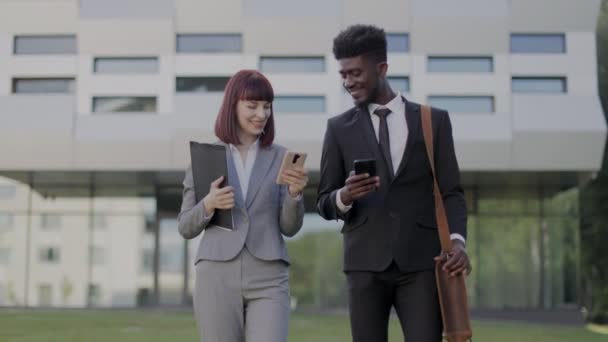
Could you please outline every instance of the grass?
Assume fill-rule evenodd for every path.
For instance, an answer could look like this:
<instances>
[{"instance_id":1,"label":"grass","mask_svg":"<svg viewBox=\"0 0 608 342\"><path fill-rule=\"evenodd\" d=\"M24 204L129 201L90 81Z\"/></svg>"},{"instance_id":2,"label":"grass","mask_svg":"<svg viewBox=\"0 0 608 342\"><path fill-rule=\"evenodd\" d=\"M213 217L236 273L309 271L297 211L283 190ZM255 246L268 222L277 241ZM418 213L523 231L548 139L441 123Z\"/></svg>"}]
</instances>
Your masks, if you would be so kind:
<instances>
[{"instance_id":1,"label":"grass","mask_svg":"<svg viewBox=\"0 0 608 342\"><path fill-rule=\"evenodd\" d=\"M24 311L6 310L0 312L0 342L67 342L71 341L86 342L137 342L184 341L197 342L198 338L192 313L184 312L112 311ZM475 341L510 342L514 341L521 342L600 342L608 339L605 335L597 334L582 327L562 327L558 326L500 322L474 321ZM350 342L348 317L344 315L316 315L294 314L291 320L289 342ZM402 341L399 324L394 319L390 326L390 342Z\"/></svg>"}]
</instances>

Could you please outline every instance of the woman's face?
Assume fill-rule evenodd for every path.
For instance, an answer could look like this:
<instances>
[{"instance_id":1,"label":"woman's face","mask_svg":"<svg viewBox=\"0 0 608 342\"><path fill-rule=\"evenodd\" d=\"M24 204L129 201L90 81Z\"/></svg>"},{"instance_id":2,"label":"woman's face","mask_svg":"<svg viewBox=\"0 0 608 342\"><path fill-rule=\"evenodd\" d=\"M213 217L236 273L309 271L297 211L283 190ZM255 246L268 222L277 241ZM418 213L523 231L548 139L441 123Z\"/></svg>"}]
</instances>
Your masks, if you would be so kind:
<instances>
[{"instance_id":1,"label":"woman's face","mask_svg":"<svg viewBox=\"0 0 608 342\"><path fill-rule=\"evenodd\" d=\"M243 134L256 137L262 134L266 125L267 121L271 114L271 103L267 101L245 100L239 100L237 103L237 118L241 134Z\"/></svg>"}]
</instances>

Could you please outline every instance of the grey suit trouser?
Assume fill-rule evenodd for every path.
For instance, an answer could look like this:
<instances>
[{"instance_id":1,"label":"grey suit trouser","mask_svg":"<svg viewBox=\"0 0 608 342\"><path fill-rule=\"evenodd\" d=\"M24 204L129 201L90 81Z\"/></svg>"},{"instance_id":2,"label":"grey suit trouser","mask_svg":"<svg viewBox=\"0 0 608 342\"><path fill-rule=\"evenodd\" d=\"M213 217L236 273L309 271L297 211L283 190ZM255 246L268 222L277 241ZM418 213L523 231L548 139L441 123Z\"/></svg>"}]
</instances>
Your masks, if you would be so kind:
<instances>
[{"instance_id":1,"label":"grey suit trouser","mask_svg":"<svg viewBox=\"0 0 608 342\"><path fill-rule=\"evenodd\" d=\"M201 342L287 342L290 307L288 268L284 261L265 261L256 258L244 247L237 257L229 261L215 261L201 260L196 265L196 278L194 296L194 309Z\"/></svg>"}]
</instances>

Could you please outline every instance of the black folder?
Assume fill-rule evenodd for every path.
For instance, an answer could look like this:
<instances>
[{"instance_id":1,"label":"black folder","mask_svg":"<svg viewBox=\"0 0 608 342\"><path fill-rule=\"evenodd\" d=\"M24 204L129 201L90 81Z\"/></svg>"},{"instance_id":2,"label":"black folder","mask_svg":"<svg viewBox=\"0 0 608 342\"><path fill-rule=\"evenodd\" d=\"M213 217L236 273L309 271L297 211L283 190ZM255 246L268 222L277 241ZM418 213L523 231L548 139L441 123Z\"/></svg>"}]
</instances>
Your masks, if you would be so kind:
<instances>
[{"instance_id":1,"label":"black folder","mask_svg":"<svg viewBox=\"0 0 608 342\"><path fill-rule=\"evenodd\" d=\"M201 143L191 141L190 146L192 170L195 192L196 204L209 193L210 184L221 176L225 176L222 186L229 184L227 163L226 156L226 147L221 145ZM233 230L233 224L232 211L216 209L215 213L210 222L210 225L215 225L225 229Z\"/></svg>"}]
</instances>

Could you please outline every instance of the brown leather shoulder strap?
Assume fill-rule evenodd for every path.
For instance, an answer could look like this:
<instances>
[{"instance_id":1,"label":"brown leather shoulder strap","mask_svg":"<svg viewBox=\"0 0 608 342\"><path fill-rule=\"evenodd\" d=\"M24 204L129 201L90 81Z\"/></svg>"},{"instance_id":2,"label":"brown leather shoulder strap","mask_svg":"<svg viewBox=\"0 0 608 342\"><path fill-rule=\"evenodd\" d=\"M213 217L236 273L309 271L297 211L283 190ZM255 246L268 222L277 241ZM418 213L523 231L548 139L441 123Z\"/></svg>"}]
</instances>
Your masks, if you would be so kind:
<instances>
[{"instance_id":1,"label":"brown leather shoulder strap","mask_svg":"<svg viewBox=\"0 0 608 342\"><path fill-rule=\"evenodd\" d=\"M435 212L441 246L443 251L451 251L451 242L448 222L442 196L439 188L436 176L434 153L433 138L432 124L431 107L424 105L421 106L422 117L421 119L425 144L430 165L433 177L434 185L433 187L435 203Z\"/></svg>"}]
</instances>

